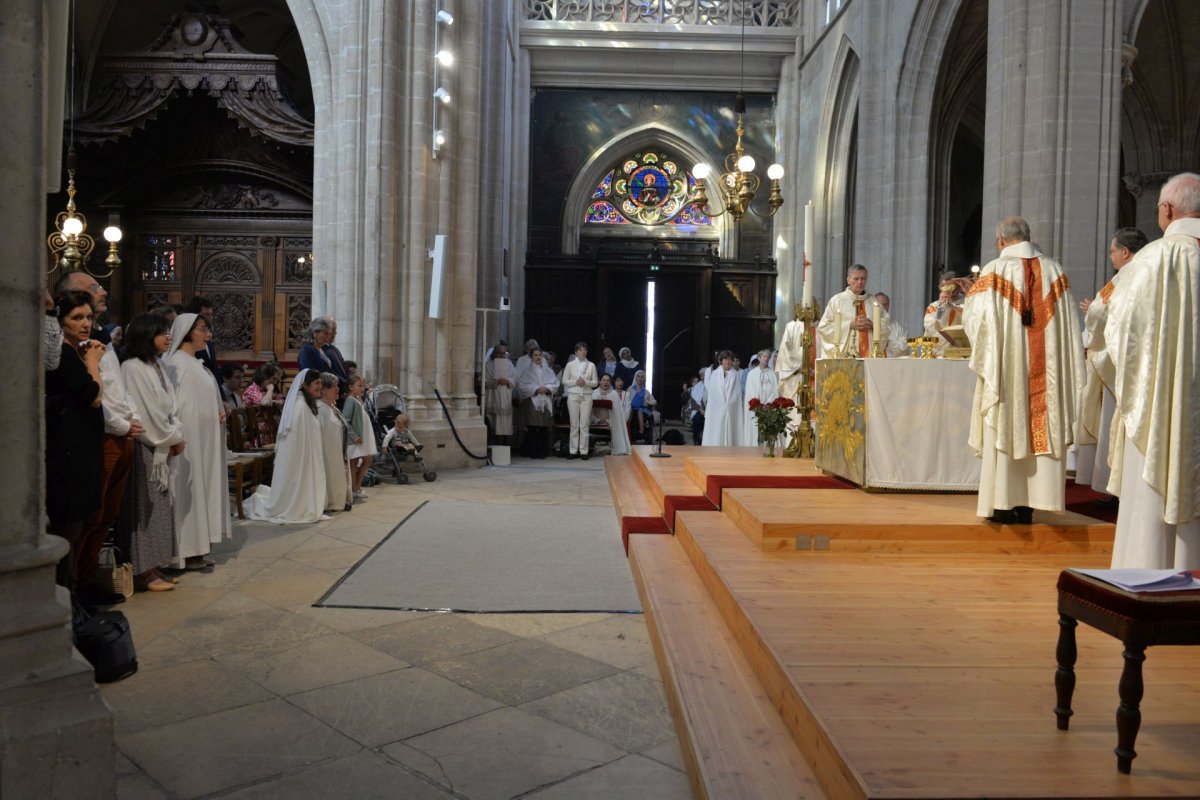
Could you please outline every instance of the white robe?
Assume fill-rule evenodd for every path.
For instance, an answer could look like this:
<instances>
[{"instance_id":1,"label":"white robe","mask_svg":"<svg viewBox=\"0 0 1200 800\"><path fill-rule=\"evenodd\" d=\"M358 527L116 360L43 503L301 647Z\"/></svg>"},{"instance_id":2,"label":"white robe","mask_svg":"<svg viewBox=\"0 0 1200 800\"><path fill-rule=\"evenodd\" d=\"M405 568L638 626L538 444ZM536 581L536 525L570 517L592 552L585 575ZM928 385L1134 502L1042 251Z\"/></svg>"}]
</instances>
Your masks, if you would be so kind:
<instances>
[{"instance_id":1,"label":"white robe","mask_svg":"<svg viewBox=\"0 0 1200 800\"><path fill-rule=\"evenodd\" d=\"M806 323L799 320L793 320L786 325L780 344L774 367L777 377L777 384L779 395L795 400L798 395L804 365L801 341Z\"/></svg>"},{"instance_id":2,"label":"white robe","mask_svg":"<svg viewBox=\"0 0 1200 800\"><path fill-rule=\"evenodd\" d=\"M505 357L486 360L484 367L484 383L487 394L486 403L486 414L491 421L494 435L507 436L513 434L513 391L518 379L515 365ZM503 379L509 382L507 386L500 385L496 382Z\"/></svg>"},{"instance_id":3,"label":"white robe","mask_svg":"<svg viewBox=\"0 0 1200 800\"><path fill-rule=\"evenodd\" d=\"M151 364L132 358L119 365L124 383L144 430L137 438L143 444L155 450L154 464L150 478L155 488L161 491L168 491L171 487L171 473L173 465L170 460L169 449L174 445L185 440L182 424L179 417L178 401L176 391L160 358L158 370Z\"/></svg>"},{"instance_id":4,"label":"white robe","mask_svg":"<svg viewBox=\"0 0 1200 800\"><path fill-rule=\"evenodd\" d=\"M840 345L846 345L846 354L850 357L864 357L869 355L873 342L874 331L853 331L850 326L856 316L857 308L861 304L864 316L869 320L874 320L874 308L879 305L873 294L856 295L849 288L831 298L817 326L817 358L834 358ZM890 315L880 307L881 325L884 329L883 335L886 339L890 330ZM862 347L865 341L865 353Z\"/></svg>"},{"instance_id":5,"label":"white robe","mask_svg":"<svg viewBox=\"0 0 1200 800\"><path fill-rule=\"evenodd\" d=\"M606 392L597 387L592 394L593 403L592 412L594 420L610 425L611 434L611 455L631 455L631 446L627 423L631 411L627 404L628 392L624 392L624 397L618 395L615 389L610 389ZM611 409L596 408L594 401L600 399L608 400L613 404Z\"/></svg>"},{"instance_id":6,"label":"white robe","mask_svg":"<svg viewBox=\"0 0 1200 800\"><path fill-rule=\"evenodd\" d=\"M1107 321L1108 301L1120 281L1119 271L1098 293L1086 311L1083 343L1088 352L1085 361L1085 381L1079 393L1080 401L1077 442L1076 484L1089 486L1098 491L1106 493L1111 472L1108 465L1110 433L1115 405L1115 399L1110 388L1104 386L1095 367L1095 359L1102 359L1103 329Z\"/></svg>"},{"instance_id":7,"label":"white robe","mask_svg":"<svg viewBox=\"0 0 1200 800\"><path fill-rule=\"evenodd\" d=\"M1122 278L1109 299L1108 320L1093 342L1098 352L1093 363L1105 385L1112 387L1116 402L1109 463L1112 468L1110 491L1121 496L1114 550L1113 567L1200 569L1200 352L1195 345L1200 328L1197 304L1200 300L1200 218L1183 218L1170 223L1162 238L1145 246L1121 271Z\"/></svg>"},{"instance_id":8,"label":"white robe","mask_svg":"<svg viewBox=\"0 0 1200 800\"><path fill-rule=\"evenodd\" d=\"M768 403L780 396L778 379L775 373L769 369L753 368L748 371L742 402L743 415L740 445L753 446L760 444L756 414L748 409L749 401L753 398L758 398L763 404Z\"/></svg>"},{"instance_id":9,"label":"white robe","mask_svg":"<svg viewBox=\"0 0 1200 800\"><path fill-rule=\"evenodd\" d=\"M248 517L279 524L316 522L324 518L323 511L327 498L326 475L320 426L317 417L302 397L296 397L290 408L286 404L280 423L281 432L277 445L271 486L260 485L244 506ZM294 379L299 382L304 370Z\"/></svg>"},{"instance_id":10,"label":"white robe","mask_svg":"<svg viewBox=\"0 0 1200 800\"><path fill-rule=\"evenodd\" d=\"M217 382L198 358L182 350L176 350L165 359L167 373L176 390L180 417L186 443L183 453L175 459L173 474L174 511L178 548L175 567L182 567L185 558L209 554L212 545L229 536L229 499L226 436L220 417L223 410Z\"/></svg>"},{"instance_id":11,"label":"white robe","mask_svg":"<svg viewBox=\"0 0 1200 800\"><path fill-rule=\"evenodd\" d=\"M1028 241L1006 247L997 259L985 266L964 303L964 328L973 345L969 366L978 375L969 444L982 459L978 509L980 517L1021 506L1053 511L1064 510L1066 454L1075 436L1076 388L1082 381L1082 355L1077 307L1069 291L1069 282L1057 262L1041 254ZM1023 259L1037 258L1040 263L1040 291L1028 297ZM1033 304L1034 325L1026 327L1016 305Z\"/></svg>"},{"instance_id":12,"label":"white robe","mask_svg":"<svg viewBox=\"0 0 1200 800\"><path fill-rule=\"evenodd\" d=\"M353 502L348 464L345 458L346 425L339 411L318 399L318 421L321 431L323 459L326 478L326 498L325 509L331 511L343 511L347 505Z\"/></svg>"},{"instance_id":13,"label":"white robe","mask_svg":"<svg viewBox=\"0 0 1200 800\"><path fill-rule=\"evenodd\" d=\"M742 411L742 397L738 370L731 369L727 372L718 366L709 373L706 383L706 400L705 423L702 444L706 446L735 446L741 443Z\"/></svg>"}]
</instances>

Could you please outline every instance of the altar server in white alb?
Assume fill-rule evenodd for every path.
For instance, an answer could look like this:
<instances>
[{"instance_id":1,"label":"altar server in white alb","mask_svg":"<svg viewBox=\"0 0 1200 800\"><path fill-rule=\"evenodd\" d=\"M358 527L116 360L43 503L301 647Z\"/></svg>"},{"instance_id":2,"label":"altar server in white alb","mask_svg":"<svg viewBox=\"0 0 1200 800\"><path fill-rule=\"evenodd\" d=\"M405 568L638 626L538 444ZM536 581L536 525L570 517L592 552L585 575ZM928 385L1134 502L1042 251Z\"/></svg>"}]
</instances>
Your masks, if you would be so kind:
<instances>
[{"instance_id":1,"label":"altar server in white alb","mask_svg":"<svg viewBox=\"0 0 1200 800\"><path fill-rule=\"evenodd\" d=\"M197 357L198 352L205 351L212 334L206 317L192 313L177 315L172 327L172 343L164 361L167 373L176 391L179 415L187 445L175 460L172 489L178 550L175 559L175 568L204 569L214 565L207 557L212 545L229 536L229 505L225 412L216 380Z\"/></svg>"},{"instance_id":2,"label":"altar server in white alb","mask_svg":"<svg viewBox=\"0 0 1200 800\"><path fill-rule=\"evenodd\" d=\"M804 358L806 354L802 345L802 340L806 323L797 318L801 306L796 305L797 317L787 324L785 328L773 366L776 375L779 395L793 399L797 398L803 376Z\"/></svg>"},{"instance_id":3,"label":"altar server in white alb","mask_svg":"<svg viewBox=\"0 0 1200 800\"><path fill-rule=\"evenodd\" d=\"M706 397L705 420L702 443L706 446L736 446L741 444L742 410L743 405L741 386L738 371L732 368L733 357L731 351L725 350L718 353L718 366L709 371L706 381Z\"/></svg>"},{"instance_id":4,"label":"altar server in white alb","mask_svg":"<svg viewBox=\"0 0 1200 800\"><path fill-rule=\"evenodd\" d=\"M866 267L856 264L847 271L847 289L833 296L829 301L817 327L817 358L836 358L841 350L849 357L870 357L873 327L877 309L882 325L890 327L890 319L873 295L867 293L866 288L868 273Z\"/></svg>"},{"instance_id":5,"label":"altar server in white alb","mask_svg":"<svg viewBox=\"0 0 1200 800\"><path fill-rule=\"evenodd\" d=\"M1082 352L1078 312L1062 267L1031 244L1029 226L1022 218L1008 217L996 227L996 244L1000 257L986 265L967 295L962 322L973 347L969 365L977 375L969 443L982 460L977 514L999 524L1032 523L1034 510L1063 511L1065 502L1066 458L1075 430L1076 390L1082 383Z\"/></svg>"},{"instance_id":6,"label":"altar server in white alb","mask_svg":"<svg viewBox=\"0 0 1200 800\"><path fill-rule=\"evenodd\" d=\"M779 397L779 382L776 373L769 367L770 350L763 350L751 359L743 394L742 409L741 445L754 446L760 444L756 416L748 407L749 401L755 397L765 404Z\"/></svg>"},{"instance_id":7,"label":"altar server in white alb","mask_svg":"<svg viewBox=\"0 0 1200 800\"><path fill-rule=\"evenodd\" d=\"M890 297L885 293L879 292L874 295L875 299L883 311L882 324L887 327L882 337L884 340L886 357L891 358L904 357L910 355L910 348L907 342L909 337L905 328L899 321L890 316Z\"/></svg>"},{"instance_id":8,"label":"altar server in white alb","mask_svg":"<svg viewBox=\"0 0 1200 800\"><path fill-rule=\"evenodd\" d=\"M1110 432L1115 406L1115 397L1110 388L1103 386L1094 364L1105 359L1102 331L1106 323L1108 311L1108 301L1120 280L1121 270L1147 243L1147 238L1138 228L1121 228L1114 234L1109 246L1110 260L1116 272L1111 280L1100 290L1095 298L1082 301L1079 305L1085 316L1083 342L1087 355L1085 362L1085 383L1080 393L1079 426L1076 437L1078 450L1075 484L1088 486L1100 492L1107 492L1110 475L1108 460L1110 445Z\"/></svg>"},{"instance_id":9,"label":"altar server in white alb","mask_svg":"<svg viewBox=\"0 0 1200 800\"><path fill-rule=\"evenodd\" d=\"M513 434L513 394L517 381L517 371L514 364L509 360L507 345L497 344L485 361L483 374L486 397L486 413L492 428L493 437L501 444L507 444L509 436Z\"/></svg>"},{"instance_id":10,"label":"altar server in white alb","mask_svg":"<svg viewBox=\"0 0 1200 800\"><path fill-rule=\"evenodd\" d=\"M1121 280L1108 300L1108 319L1101 333L1104 356L1094 364L1105 383L1112 388L1116 399L1110 458L1110 492L1121 495L1112 564L1113 568L1200 569L1200 352L1197 348L1200 305L1200 175L1185 173L1168 180L1160 192L1157 221L1165 236L1142 249L1121 271Z\"/></svg>"}]
</instances>

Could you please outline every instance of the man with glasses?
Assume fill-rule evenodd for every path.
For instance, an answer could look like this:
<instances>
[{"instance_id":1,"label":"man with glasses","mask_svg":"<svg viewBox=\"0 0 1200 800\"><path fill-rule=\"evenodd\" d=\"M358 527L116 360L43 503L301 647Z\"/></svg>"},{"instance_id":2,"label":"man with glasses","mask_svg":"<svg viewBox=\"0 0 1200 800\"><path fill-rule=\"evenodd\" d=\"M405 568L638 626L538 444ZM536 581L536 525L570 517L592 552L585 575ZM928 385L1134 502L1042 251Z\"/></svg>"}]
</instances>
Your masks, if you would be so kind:
<instances>
[{"instance_id":1,"label":"man with glasses","mask_svg":"<svg viewBox=\"0 0 1200 800\"><path fill-rule=\"evenodd\" d=\"M109 344L99 364L102 387L102 408L105 425L102 455L103 471L99 504L86 521L81 534L72 547L73 577L79 598L85 602L100 604L123 602L124 596L99 590L94 585L100 551L117 517L132 464L134 438L144 431L136 413L133 401L127 394L115 348ZM54 287L55 294L69 290L81 290L91 295L94 312L98 315L107 311L107 291L86 271L71 271L60 276ZM93 337L100 331L93 328Z\"/></svg>"},{"instance_id":2,"label":"man with glasses","mask_svg":"<svg viewBox=\"0 0 1200 800\"><path fill-rule=\"evenodd\" d=\"M1108 491L1121 496L1112 561L1113 568L1200 569L1200 423L1195 410L1200 399L1200 362L1196 349L1200 295L1200 175L1184 172L1168 180L1160 192L1157 221L1164 237L1143 247L1121 271L1121 279L1108 298L1108 320L1092 345L1102 353L1093 361L1102 380L1114 391L1116 406L1110 453L1111 476Z\"/></svg>"}]
</instances>

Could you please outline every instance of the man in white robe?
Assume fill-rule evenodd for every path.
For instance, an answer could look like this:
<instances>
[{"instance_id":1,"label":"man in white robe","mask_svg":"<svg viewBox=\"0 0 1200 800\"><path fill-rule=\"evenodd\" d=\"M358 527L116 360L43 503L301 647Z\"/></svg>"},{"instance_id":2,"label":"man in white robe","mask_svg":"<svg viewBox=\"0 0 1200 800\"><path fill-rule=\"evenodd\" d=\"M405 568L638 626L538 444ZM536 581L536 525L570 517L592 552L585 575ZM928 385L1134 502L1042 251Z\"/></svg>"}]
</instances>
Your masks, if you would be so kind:
<instances>
[{"instance_id":1,"label":"man in white robe","mask_svg":"<svg viewBox=\"0 0 1200 800\"><path fill-rule=\"evenodd\" d=\"M1080 393L1079 428L1076 436L1078 451L1076 465L1076 484L1090 486L1099 492L1106 492L1111 473L1108 464L1110 433L1115 405L1115 398L1110 388L1103 385L1094 365L1096 360L1104 360L1102 332L1107 320L1108 302L1120 279L1121 270L1149 240L1138 228L1121 228L1114 235L1109 246L1110 260L1116 272L1113 277L1098 293L1096 297L1083 300L1079 306L1085 316L1083 342L1087 355L1085 362L1085 383Z\"/></svg>"},{"instance_id":2,"label":"man in white robe","mask_svg":"<svg viewBox=\"0 0 1200 800\"><path fill-rule=\"evenodd\" d=\"M888 326L884 336L886 357L895 358L910 355L907 331L899 321L890 316L890 297L881 291L875 294L876 302L882 307L884 314L883 322Z\"/></svg>"},{"instance_id":3,"label":"man in white robe","mask_svg":"<svg viewBox=\"0 0 1200 800\"><path fill-rule=\"evenodd\" d=\"M733 357L731 351L725 350L718 354L719 365L709 372L706 382L706 397L705 420L702 442L703 446L735 446L741 443L742 407L742 396L738 371L732 368Z\"/></svg>"},{"instance_id":4,"label":"man in white robe","mask_svg":"<svg viewBox=\"0 0 1200 800\"><path fill-rule=\"evenodd\" d=\"M487 394L486 403L486 413L492 428L493 435L500 444L508 444L508 438L513 432L513 393L517 375L515 367L508 357L507 345L498 344L493 350L489 359L484 362L484 387Z\"/></svg>"},{"instance_id":5,"label":"man in white robe","mask_svg":"<svg viewBox=\"0 0 1200 800\"><path fill-rule=\"evenodd\" d=\"M775 372L769 368L770 351L762 350L752 359L747 373L742 400L743 417L740 444L747 446L755 446L760 444L756 414L747 407L751 399L758 398L764 405L780 397L778 379Z\"/></svg>"},{"instance_id":6,"label":"man in white robe","mask_svg":"<svg viewBox=\"0 0 1200 800\"><path fill-rule=\"evenodd\" d=\"M804 354L801 342L806 323L797 318L787 323L773 365L777 378L777 388L779 395L795 400L803 377L802 370L804 366L803 360ZM798 303L795 311L799 312L800 307Z\"/></svg>"},{"instance_id":7,"label":"man in white robe","mask_svg":"<svg viewBox=\"0 0 1200 800\"><path fill-rule=\"evenodd\" d=\"M984 267L968 295L964 307L964 327L973 347L969 366L978 375L969 443L982 460L977 513L993 522L1031 524L1034 510L1062 511L1065 507L1066 456L1075 431L1076 389L1082 382L1082 356L1077 309L1061 266L1031 244L1028 224L1022 218L1009 217L997 226L995 244L1001 255Z\"/></svg>"},{"instance_id":8,"label":"man in white robe","mask_svg":"<svg viewBox=\"0 0 1200 800\"><path fill-rule=\"evenodd\" d=\"M829 301L817 327L817 358L832 358L841 355L866 358L870 356L875 308L880 307L881 325L890 325L890 319L873 295L867 293L866 288L868 274L865 266L855 264L847 271L847 289L833 296Z\"/></svg>"},{"instance_id":9,"label":"man in white robe","mask_svg":"<svg viewBox=\"0 0 1200 800\"><path fill-rule=\"evenodd\" d=\"M1112 388L1116 401L1109 462L1112 469L1109 491L1121 497L1112 562L1114 568L1200 569L1200 402L1200 352L1196 347L1200 293L1200 175L1184 173L1169 179L1160 192L1157 221L1165 236L1145 247L1121 271L1121 280L1109 298L1107 321L1095 338L1101 354L1094 362L1101 379Z\"/></svg>"},{"instance_id":10,"label":"man in white robe","mask_svg":"<svg viewBox=\"0 0 1200 800\"><path fill-rule=\"evenodd\" d=\"M962 324L962 302L958 285L944 278L941 283L939 297L935 302L927 306L923 321L923 336L937 338L939 343L934 346L935 353L942 356L947 344L940 332L946 328Z\"/></svg>"}]
</instances>

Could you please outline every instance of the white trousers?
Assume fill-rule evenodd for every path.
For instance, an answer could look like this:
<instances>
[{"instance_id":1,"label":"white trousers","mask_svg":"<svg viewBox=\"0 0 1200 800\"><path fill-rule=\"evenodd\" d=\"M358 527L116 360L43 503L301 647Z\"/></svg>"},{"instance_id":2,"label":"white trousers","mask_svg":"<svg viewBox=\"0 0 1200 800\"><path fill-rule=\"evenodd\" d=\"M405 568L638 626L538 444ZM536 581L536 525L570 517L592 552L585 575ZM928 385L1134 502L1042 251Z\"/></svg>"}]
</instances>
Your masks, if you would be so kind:
<instances>
[{"instance_id":1,"label":"white trousers","mask_svg":"<svg viewBox=\"0 0 1200 800\"><path fill-rule=\"evenodd\" d=\"M568 394L567 399L570 422L569 451L572 454L587 454L589 449L589 431L591 419L592 403L592 398L590 394L573 394Z\"/></svg>"},{"instance_id":2,"label":"white trousers","mask_svg":"<svg viewBox=\"0 0 1200 800\"><path fill-rule=\"evenodd\" d=\"M1163 497L1143 480L1145 459L1132 440L1126 437L1122 467L1120 503L1111 568L1171 569L1200 569L1200 518L1176 526L1164 523L1165 503Z\"/></svg>"},{"instance_id":3,"label":"white trousers","mask_svg":"<svg viewBox=\"0 0 1200 800\"><path fill-rule=\"evenodd\" d=\"M1021 506L1050 511L1062 511L1065 507L1066 462L1047 455L1014 459L1008 454L997 450L995 446L995 431L985 424L983 446L981 452L981 469L977 513L981 517L991 516L995 511L1008 510Z\"/></svg>"}]
</instances>

